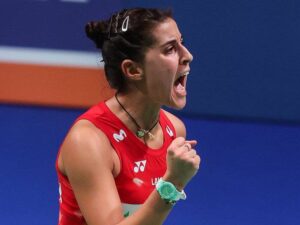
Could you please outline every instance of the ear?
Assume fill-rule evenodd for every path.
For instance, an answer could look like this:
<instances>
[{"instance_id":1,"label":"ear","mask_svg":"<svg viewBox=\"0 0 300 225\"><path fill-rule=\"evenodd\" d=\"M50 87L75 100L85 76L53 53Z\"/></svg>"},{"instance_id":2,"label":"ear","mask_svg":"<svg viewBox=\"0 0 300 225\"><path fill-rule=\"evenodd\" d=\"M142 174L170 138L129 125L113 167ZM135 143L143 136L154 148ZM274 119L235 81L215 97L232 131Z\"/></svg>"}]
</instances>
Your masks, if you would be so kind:
<instances>
[{"instance_id":1,"label":"ear","mask_svg":"<svg viewBox=\"0 0 300 225\"><path fill-rule=\"evenodd\" d=\"M141 80L143 77L143 71L140 65L132 60L128 59L125 59L121 64L121 68L123 73L128 79L133 80Z\"/></svg>"}]
</instances>

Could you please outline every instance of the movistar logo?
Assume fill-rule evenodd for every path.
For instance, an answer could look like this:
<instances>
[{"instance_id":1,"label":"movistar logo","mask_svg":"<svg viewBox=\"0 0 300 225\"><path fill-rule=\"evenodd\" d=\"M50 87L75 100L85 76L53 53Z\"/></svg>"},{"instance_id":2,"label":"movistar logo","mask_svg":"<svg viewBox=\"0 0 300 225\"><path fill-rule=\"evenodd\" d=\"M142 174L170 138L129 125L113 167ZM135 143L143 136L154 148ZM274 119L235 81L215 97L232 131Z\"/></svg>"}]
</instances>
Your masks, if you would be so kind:
<instances>
[{"instance_id":1,"label":"movistar logo","mask_svg":"<svg viewBox=\"0 0 300 225\"><path fill-rule=\"evenodd\" d=\"M118 142L123 141L127 136L124 130L122 129L118 132L120 133L115 133L113 134L113 138Z\"/></svg>"}]
</instances>

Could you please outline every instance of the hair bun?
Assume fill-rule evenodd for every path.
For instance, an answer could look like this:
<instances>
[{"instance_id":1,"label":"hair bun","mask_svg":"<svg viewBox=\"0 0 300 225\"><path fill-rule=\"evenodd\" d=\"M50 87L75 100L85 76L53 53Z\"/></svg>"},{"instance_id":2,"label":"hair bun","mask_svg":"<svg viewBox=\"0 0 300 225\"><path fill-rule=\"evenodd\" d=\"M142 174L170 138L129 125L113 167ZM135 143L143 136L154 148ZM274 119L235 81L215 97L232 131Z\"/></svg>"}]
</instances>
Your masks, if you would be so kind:
<instances>
[{"instance_id":1,"label":"hair bun","mask_svg":"<svg viewBox=\"0 0 300 225\"><path fill-rule=\"evenodd\" d=\"M108 38L107 29L107 25L103 22L96 22L92 21L88 23L87 23L85 27L85 30L87 37L91 39L95 44L97 48L102 49L103 45L103 44Z\"/></svg>"}]
</instances>

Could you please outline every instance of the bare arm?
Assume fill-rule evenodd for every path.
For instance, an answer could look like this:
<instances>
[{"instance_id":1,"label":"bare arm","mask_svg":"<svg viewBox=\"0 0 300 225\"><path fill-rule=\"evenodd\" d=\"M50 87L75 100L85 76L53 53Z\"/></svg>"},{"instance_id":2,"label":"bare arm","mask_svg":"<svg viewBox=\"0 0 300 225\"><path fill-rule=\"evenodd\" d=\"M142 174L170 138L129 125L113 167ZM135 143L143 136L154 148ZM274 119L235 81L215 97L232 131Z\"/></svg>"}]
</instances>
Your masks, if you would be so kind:
<instances>
[{"instance_id":1,"label":"bare arm","mask_svg":"<svg viewBox=\"0 0 300 225\"><path fill-rule=\"evenodd\" d=\"M89 225L112 224L116 224L123 218L121 204L115 185L114 179L112 174L113 166L113 161L111 147L109 142L103 133L97 129L88 121L79 121L70 131L63 144L61 151L64 173L67 175L75 195L81 211L85 219Z\"/></svg>"},{"instance_id":2,"label":"bare arm","mask_svg":"<svg viewBox=\"0 0 300 225\"><path fill-rule=\"evenodd\" d=\"M123 216L122 207L114 181L113 170L114 165L112 154L112 148L106 136L87 121L76 124L67 137L62 147L62 158L64 170L70 181L80 208L83 215L89 225L158 225L163 223L172 207L171 205L165 203L160 197L156 190L152 192L144 204L133 214L125 219ZM184 138L174 140L168 151L168 169L163 179L173 182L179 189L183 188L192 176L194 175L198 168L200 159L195 159L188 155L184 146ZM175 175L180 167L180 176Z\"/></svg>"}]
</instances>

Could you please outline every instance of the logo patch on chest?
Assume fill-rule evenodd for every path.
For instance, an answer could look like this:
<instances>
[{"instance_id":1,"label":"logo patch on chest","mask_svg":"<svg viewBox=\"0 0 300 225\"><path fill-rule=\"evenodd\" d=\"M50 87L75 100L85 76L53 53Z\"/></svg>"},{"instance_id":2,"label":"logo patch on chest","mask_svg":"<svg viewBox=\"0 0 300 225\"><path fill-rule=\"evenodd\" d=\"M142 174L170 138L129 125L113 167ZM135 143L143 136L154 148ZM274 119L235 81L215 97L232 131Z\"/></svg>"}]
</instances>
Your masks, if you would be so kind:
<instances>
[{"instance_id":1,"label":"logo patch on chest","mask_svg":"<svg viewBox=\"0 0 300 225\"><path fill-rule=\"evenodd\" d=\"M123 141L127 136L124 130L122 129L118 132L120 133L115 133L113 134L113 138L118 142Z\"/></svg>"},{"instance_id":2,"label":"logo patch on chest","mask_svg":"<svg viewBox=\"0 0 300 225\"><path fill-rule=\"evenodd\" d=\"M136 173L143 172L145 171L146 163L147 161L145 160L141 160L143 161L139 161L135 162L134 171Z\"/></svg>"}]
</instances>

